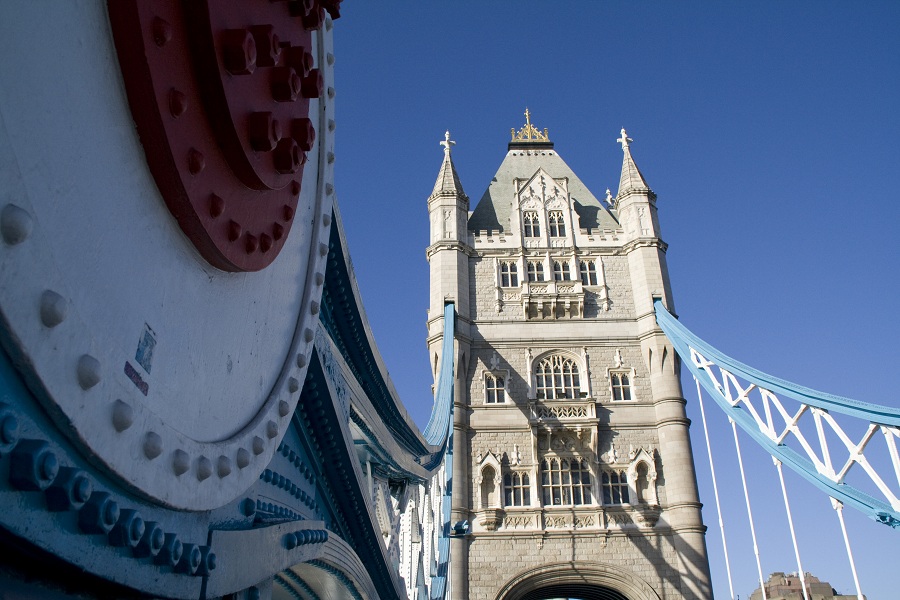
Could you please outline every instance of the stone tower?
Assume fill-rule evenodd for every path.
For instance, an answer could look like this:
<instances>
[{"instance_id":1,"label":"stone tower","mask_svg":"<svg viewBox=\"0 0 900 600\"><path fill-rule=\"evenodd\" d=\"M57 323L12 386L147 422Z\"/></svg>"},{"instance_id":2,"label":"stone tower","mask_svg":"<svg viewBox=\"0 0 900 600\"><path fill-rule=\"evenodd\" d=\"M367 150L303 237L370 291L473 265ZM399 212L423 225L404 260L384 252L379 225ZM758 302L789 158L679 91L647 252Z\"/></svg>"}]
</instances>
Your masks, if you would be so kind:
<instances>
[{"instance_id":1,"label":"stone tower","mask_svg":"<svg viewBox=\"0 0 900 600\"><path fill-rule=\"evenodd\" d=\"M657 214L656 197L634 162L625 130L619 139L624 153L618 193L600 203L558 155L546 129L534 128L527 110L524 128L513 130L506 157L472 213L452 161L449 132L444 138L444 160L428 203L431 232L427 253L431 276L428 346L436 374L439 361L444 303L452 301L457 305L457 364L452 517L456 534L451 541L451 590L454 598L501 599L572 597L640 600L712 598L702 520L676 354L655 321L652 304L655 297L674 309Z\"/></svg>"}]
</instances>

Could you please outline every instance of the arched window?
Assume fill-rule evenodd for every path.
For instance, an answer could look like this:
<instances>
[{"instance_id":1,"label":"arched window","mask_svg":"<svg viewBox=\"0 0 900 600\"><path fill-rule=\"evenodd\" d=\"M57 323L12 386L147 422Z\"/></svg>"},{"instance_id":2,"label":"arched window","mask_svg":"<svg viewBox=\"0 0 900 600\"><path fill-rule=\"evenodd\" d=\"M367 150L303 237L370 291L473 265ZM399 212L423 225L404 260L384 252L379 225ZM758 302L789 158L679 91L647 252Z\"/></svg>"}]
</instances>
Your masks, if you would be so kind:
<instances>
[{"instance_id":1,"label":"arched window","mask_svg":"<svg viewBox=\"0 0 900 600\"><path fill-rule=\"evenodd\" d=\"M569 267L569 263L566 261L553 261L553 273L555 281L566 281L570 279Z\"/></svg>"},{"instance_id":2,"label":"arched window","mask_svg":"<svg viewBox=\"0 0 900 600\"><path fill-rule=\"evenodd\" d=\"M537 399L554 399L577 398L580 390L580 383L578 367L574 359L560 355L552 355L541 359L538 363L536 371L536 385Z\"/></svg>"},{"instance_id":3,"label":"arched window","mask_svg":"<svg viewBox=\"0 0 900 600\"><path fill-rule=\"evenodd\" d=\"M613 401L628 401L632 400L630 377L628 372L610 372L610 376L612 391L612 397Z\"/></svg>"},{"instance_id":4,"label":"arched window","mask_svg":"<svg viewBox=\"0 0 900 600\"><path fill-rule=\"evenodd\" d=\"M501 283L501 287L518 287L519 285L518 281L517 264L512 261L505 261L500 263Z\"/></svg>"},{"instance_id":5,"label":"arched window","mask_svg":"<svg viewBox=\"0 0 900 600\"><path fill-rule=\"evenodd\" d=\"M602 472L601 483L604 504L608 505L629 504L629 497L627 476L625 471L619 471L611 470Z\"/></svg>"},{"instance_id":6,"label":"arched window","mask_svg":"<svg viewBox=\"0 0 900 600\"><path fill-rule=\"evenodd\" d=\"M586 460L578 458L554 458L544 458L541 464L541 478L542 500L544 506L591 504L592 500L590 471Z\"/></svg>"},{"instance_id":7,"label":"arched window","mask_svg":"<svg viewBox=\"0 0 900 600\"><path fill-rule=\"evenodd\" d=\"M550 211L548 214L548 228L551 237L566 237L565 223L562 211Z\"/></svg>"},{"instance_id":8,"label":"arched window","mask_svg":"<svg viewBox=\"0 0 900 600\"><path fill-rule=\"evenodd\" d=\"M580 272L581 280L583 285L598 285L596 266L593 260L582 260L580 263Z\"/></svg>"},{"instance_id":9,"label":"arched window","mask_svg":"<svg viewBox=\"0 0 900 600\"><path fill-rule=\"evenodd\" d=\"M485 373L485 403L505 403L505 382L502 376L491 373Z\"/></svg>"},{"instance_id":10,"label":"arched window","mask_svg":"<svg viewBox=\"0 0 900 600\"><path fill-rule=\"evenodd\" d=\"M529 282L540 282L544 280L544 276L543 263L539 261L529 261L527 265L527 274Z\"/></svg>"},{"instance_id":11,"label":"arched window","mask_svg":"<svg viewBox=\"0 0 900 600\"><path fill-rule=\"evenodd\" d=\"M522 472L507 473L504 477L504 484L505 506L530 506L530 487L529 474Z\"/></svg>"},{"instance_id":12,"label":"arched window","mask_svg":"<svg viewBox=\"0 0 900 600\"><path fill-rule=\"evenodd\" d=\"M524 229L524 237L540 237L540 229L538 213L535 211L526 211L523 213Z\"/></svg>"}]
</instances>

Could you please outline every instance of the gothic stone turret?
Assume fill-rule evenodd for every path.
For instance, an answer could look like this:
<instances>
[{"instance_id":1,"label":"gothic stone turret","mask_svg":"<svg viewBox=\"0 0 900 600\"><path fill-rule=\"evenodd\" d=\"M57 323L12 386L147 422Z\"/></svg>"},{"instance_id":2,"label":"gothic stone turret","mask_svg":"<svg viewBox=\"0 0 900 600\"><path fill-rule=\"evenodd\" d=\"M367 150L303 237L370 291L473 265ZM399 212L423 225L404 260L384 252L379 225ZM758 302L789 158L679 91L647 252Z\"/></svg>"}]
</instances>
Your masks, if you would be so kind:
<instances>
[{"instance_id":1,"label":"gothic stone turret","mask_svg":"<svg viewBox=\"0 0 900 600\"><path fill-rule=\"evenodd\" d=\"M441 310L446 299L458 301L457 360L458 369L453 503L453 520L470 522L468 536L453 539L451 589L454 598L517 598L534 589L550 593L549 580L603 589L633 600L659 598L711 598L705 540L677 363L673 349L655 323L651 303L656 296L673 308L655 197L631 156L630 139L622 130L623 163L618 194L601 203L557 154L548 132L533 127L527 110L525 127L513 131L505 159L472 214L451 160L449 135L444 139L445 159L428 205L431 219L431 295L429 347L434 361L439 351Z\"/></svg>"}]
</instances>

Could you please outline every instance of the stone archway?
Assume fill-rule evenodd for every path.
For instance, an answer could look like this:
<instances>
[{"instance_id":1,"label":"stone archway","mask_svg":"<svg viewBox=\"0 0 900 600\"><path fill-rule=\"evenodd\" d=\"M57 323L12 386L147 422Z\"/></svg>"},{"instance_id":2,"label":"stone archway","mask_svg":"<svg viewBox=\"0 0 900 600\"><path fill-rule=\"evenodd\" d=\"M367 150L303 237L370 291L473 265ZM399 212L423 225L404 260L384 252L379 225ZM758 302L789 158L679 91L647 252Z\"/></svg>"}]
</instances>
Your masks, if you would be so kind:
<instances>
[{"instance_id":1,"label":"stone archway","mask_svg":"<svg viewBox=\"0 0 900 600\"><path fill-rule=\"evenodd\" d=\"M581 600L660 600L659 596L647 582L634 574L618 567L596 563L578 562L565 562L548 564L521 572L507 582L496 596L496 600L544 600L554 598L577 598Z\"/></svg>"}]
</instances>

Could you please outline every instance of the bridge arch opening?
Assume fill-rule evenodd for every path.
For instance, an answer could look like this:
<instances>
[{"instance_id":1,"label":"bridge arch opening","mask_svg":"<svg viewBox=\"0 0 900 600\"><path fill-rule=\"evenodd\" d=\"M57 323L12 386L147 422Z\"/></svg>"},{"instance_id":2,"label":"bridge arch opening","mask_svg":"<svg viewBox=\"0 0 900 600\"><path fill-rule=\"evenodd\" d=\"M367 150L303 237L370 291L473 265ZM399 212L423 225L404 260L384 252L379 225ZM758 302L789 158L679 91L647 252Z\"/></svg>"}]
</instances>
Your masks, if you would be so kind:
<instances>
[{"instance_id":1,"label":"bridge arch opening","mask_svg":"<svg viewBox=\"0 0 900 600\"><path fill-rule=\"evenodd\" d=\"M551 600L560 599L583 600L660 600L659 596L647 582L629 571L613 566L599 563L577 562L547 564L520 573L507 582L496 596L496 600Z\"/></svg>"}]
</instances>

